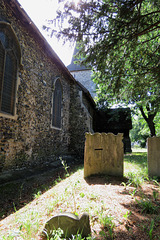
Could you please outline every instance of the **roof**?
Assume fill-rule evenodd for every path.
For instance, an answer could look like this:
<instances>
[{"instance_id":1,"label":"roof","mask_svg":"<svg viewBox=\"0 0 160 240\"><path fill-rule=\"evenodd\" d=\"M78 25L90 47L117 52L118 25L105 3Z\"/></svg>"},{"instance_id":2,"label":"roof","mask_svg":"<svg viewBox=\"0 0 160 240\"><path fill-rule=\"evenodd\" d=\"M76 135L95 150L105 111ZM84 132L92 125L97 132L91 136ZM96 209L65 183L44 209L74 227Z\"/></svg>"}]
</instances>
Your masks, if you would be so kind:
<instances>
[{"instance_id":1,"label":"roof","mask_svg":"<svg viewBox=\"0 0 160 240\"><path fill-rule=\"evenodd\" d=\"M80 60L81 62L81 59L78 59L76 56L79 50L78 49L77 44L74 49L72 60L70 65L67 66L68 70L72 72L75 71L81 71L90 70L91 68L86 66L75 63L75 62Z\"/></svg>"},{"instance_id":2,"label":"roof","mask_svg":"<svg viewBox=\"0 0 160 240\"><path fill-rule=\"evenodd\" d=\"M61 69L63 75L67 78L72 82L79 85L75 79L67 68L52 48L47 41L40 32L39 30L28 15L20 4L17 0L5 0L8 5L8 7L12 9L12 11L16 18L19 18L24 27L30 31L34 37L44 50L48 57L55 63L57 67ZM88 99L92 102L93 105L95 105L95 103L89 92L84 91L84 87L80 86L83 92L87 95Z\"/></svg>"}]
</instances>

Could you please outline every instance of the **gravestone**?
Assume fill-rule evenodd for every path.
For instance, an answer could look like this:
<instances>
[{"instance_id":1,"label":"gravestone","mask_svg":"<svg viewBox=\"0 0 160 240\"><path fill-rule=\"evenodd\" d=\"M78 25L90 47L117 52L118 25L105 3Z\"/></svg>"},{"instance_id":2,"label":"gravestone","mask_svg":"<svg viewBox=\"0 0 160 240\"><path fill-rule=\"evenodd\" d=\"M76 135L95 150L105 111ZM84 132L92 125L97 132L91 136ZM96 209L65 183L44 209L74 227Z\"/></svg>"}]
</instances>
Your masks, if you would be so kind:
<instances>
[{"instance_id":1,"label":"gravestone","mask_svg":"<svg viewBox=\"0 0 160 240\"><path fill-rule=\"evenodd\" d=\"M64 213L60 213L60 214L51 218L45 225L45 227L42 233L42 235L43 239L47 239L47 234L48 236L48 237L52 237L53 230L57 230L59 228L63 230L63 234L62 237L72 238L72 235L76 235L77 233L81 234L82 237L88 237L91 233L89 218L89 215L86 213L83 214L80 218L74 214L65 212Z\"/></svg>"},{"instance_id":2,"label":"gravestone","mask_svg":"<svg viewBox=\"0 0 160 240\"><path fill-rule=\"evenodd\" d=\"M123 160L124 152L122 138L123 140L123 134L119 132L116 136L112 133L97 133L93 134L89 133L86 133L85 149L84 158L84 176L85 178L96 174L102 174L114 176L118 176L122 177L123 175Z\"/></svg>"},{"instance_id":3,"label":"gravestone","mask_svg":"<svg viewBox=\"0 0 160 240\"><path fill-rule=\"evenodd\" d=\"M160 137L154 137L156 136L149 138L147 140L147 144L148 160L148 175L151 177L155 176L160 177Z\"/></svg>"}]
</instances>

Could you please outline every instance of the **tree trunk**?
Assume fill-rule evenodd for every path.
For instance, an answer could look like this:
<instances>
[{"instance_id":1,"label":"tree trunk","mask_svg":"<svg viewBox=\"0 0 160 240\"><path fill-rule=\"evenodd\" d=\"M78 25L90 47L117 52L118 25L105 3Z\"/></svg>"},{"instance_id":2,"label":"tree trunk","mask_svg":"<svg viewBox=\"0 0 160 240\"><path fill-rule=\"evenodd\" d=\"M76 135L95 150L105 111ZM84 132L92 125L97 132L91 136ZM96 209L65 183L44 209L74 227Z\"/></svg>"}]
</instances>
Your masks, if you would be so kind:
<instances>
[{"instance_id":1,"label":"tree trunk","mask_svg":"<svg viewBox=\"0 0 160 240\"><path fill-rule=\"evenodd\" d=\"M148 126L150 130L150 133L151 137L156 136L156 133L154 121L154 117L155 117L157 112L155 113L150 114L148 111L148 118L146 115L143 109L143 107L139 107L140 110L143 117L147 123Z\"/></svg>"},{"instance_id":2,"label":"tree trunk","mask_svg":"<svg viewBox=\"0 0 160 240\"><path fill-rule=\"evenodd\" d=\"M153 119L149 119L149 117L147 123L150 130L151 137L156 136L155 123L154 125Z\"/></svg>"}]
</instances>

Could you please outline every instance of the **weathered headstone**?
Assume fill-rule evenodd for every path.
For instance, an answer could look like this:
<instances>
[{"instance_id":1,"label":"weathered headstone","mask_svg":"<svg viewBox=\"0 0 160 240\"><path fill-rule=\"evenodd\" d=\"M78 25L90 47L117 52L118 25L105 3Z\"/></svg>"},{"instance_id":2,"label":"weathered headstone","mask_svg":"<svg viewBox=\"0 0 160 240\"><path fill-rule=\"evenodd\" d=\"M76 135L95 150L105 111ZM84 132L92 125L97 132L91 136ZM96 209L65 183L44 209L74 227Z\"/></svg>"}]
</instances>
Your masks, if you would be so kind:
<instances>
[{"instance_id":1,"label":"weathered headstone","mask_svg":"<svg viewBox=\"0 0 160 240\"><path fill-rule=\"evenodd\" d=\"M86 133L85 151L84 158L84 176L85 178L90 176L91 175L100 174L104 174L114 176L123 176L123 160L124 152L122 138L123 140L123 134L119 132L116 136L112 133L97 133L93 134L89 133Z\"/></svg>"},{"instance_id":2,"label":"weathered headstone","mask_svg":"<svg viewBox=\"0 0 160 240\"><path fill-rule=\"evenodd\" d=\"M160 137L152 137L147 139L147 146L148 150L147 148L148 154L148 175L151 177L155 176L160 177Z\"/></svg>"},{"instance_id":3,"label":"weathered headstone","mask_svg":"<svg viewBox=\"0 0 160 240\"><path fill-rule=\"evenodd\" d=\"M52 236L53 230L57 230L59 228L63 230L63 236L61 237L65 237L69 238L73 236L71 235L75 235L78 233L82 235L82 237L87 237L91 232L89 219L89 215L86 213L83 214L80 218L74 214L63 212L65 213L60 213L60 214L51 218L45 225L45 227L42 234L43 238L43 239L47 239L47 234L50 238Z\"/></svg>"}]
</instances>

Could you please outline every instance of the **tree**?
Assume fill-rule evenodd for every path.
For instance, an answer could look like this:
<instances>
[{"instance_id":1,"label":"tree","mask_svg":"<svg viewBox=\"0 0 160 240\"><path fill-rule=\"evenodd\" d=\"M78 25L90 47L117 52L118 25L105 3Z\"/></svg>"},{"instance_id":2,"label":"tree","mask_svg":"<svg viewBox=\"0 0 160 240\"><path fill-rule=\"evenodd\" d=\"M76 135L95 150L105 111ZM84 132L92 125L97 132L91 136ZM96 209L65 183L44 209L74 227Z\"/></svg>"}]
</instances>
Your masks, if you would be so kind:
<instances>
[{"instance_id":1,"label":"tree","mask_svg":"<svg viewBox=\"0 0 160 240\"><path fill-rule=\"evenodd\" d=\"M131 131L130 130L131 142L140 145L140 147L145 147L146 145L146 141L149 136L149 130L148 126L146 122L142 116L139 110L138 108L136 111L132 111L132 123L133 127ZM160 136L160 115L156 115L155 119L157 136Z\"/></svg>"},{"instance_id":2,"label":"tree","mask_svg":"<svg viewBox=\"0 0 160 240\"><path fill-rule=\"evenodd\" d=\"M59 28L57 33L55 29L52 29L52 33L55 33L57 37L66 40L79 42L79 58L84 59L82 64L89 64L93 67L94 75L94 80L97 84L98 88L98 99L106 99L108 103L112 104L116 102L124 102L127 104L134 104L135 107L140 109L141 113L148 125L152 136L156 135L154 119L158 112L160 112L160 48L159 44L160 28L160 0L83 0L79 0L79 4L75 4L74 1L68 1L60 0L61 4L64 3L63 8L57 12L57 17L49 23L57 23Z\"/></svg>"},{"instance_id":3,"label":"tree","mask_svg":"<svg viewBox=\"0 0 160 240\"><path fill-rule=\"evenodd\" d=\"M136 116L134 111L132 114L133 114L132 119L132 123L133 127L131 131L130 132L131 142L140 146L141 147L146 147L146 141L149 136L149 129L147 124L143 117L141 115L139 111L137 109Z\"/></svg>"}]
</instances>

